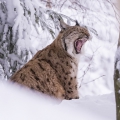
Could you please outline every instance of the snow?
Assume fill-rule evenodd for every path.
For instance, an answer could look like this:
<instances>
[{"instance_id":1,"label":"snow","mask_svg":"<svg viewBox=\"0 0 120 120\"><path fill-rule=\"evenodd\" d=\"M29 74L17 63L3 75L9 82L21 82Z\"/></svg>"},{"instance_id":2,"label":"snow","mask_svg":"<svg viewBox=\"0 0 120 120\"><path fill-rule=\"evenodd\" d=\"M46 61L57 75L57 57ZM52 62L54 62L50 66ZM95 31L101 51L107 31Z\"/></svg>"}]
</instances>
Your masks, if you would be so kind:
<instances>
[{"instance_id":1,"label":"snow","mask_svg":"<svg viewBox=\"0 0 120 120\"><path fill-rule=\"evenodd\" d=\"M8 25L12 27L14 23L15 22L13 22L15 18L15 14L13 4L15 0L6 0L6 4L7 2L6 6L8 10L7 19L7 21ZM17 1L18 1L19 0L17 0Z\"/></svg>"},{"instance_id":2,"label":"snow","mask_svg":"<svg viewBox=\"0 0 120 120\"><path fill-rule=\"evenodd\" d=\"M120 51L120 46L119 46L116 52L116 58L119 62L120 60L120 53L119 55Z\"/></svg>"},{"instance_id":3,"label":"snow","mask_svg":"<svg viewBox=\"0 0 120 120\"><path fill-rule=\"evenodd\" d=\"M117 62L116 65L117 63L116 67L118 70L120 74L120 46L119 46L116 52L116 54L115 58ZM120 79L120 78L119 77L119 79Z\"/></svg>"},{"instance_id":4,"label":"snow","mask_svg":"<svg viewBox=\"0 0 120 120\"><path fill-rule=\"evenodd\" d=\"M94 120L115 120L115 106L114 95L113 93L99 96L92 96L94 97L88 96L84 97L78 100L67 100L59 101L55 99L44 95L40 93L34 92L16 85L14 85L10 83L1 83L0 86L0 120L47 120Z\"/></svg>"}]
</instances>

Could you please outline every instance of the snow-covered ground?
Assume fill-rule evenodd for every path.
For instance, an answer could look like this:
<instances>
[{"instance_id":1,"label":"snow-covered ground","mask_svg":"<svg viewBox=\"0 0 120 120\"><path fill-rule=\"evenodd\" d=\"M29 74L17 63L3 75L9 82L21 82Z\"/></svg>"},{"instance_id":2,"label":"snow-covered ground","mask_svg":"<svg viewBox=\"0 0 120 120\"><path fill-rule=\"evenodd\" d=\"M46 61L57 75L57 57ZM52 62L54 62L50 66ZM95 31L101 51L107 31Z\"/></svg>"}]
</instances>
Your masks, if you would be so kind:
<instances>
[{"instance_id":1,"label":"snow-covered ground","mask_svg":"<svg viewBox=\"0 0 120 120\"><path fill-rule=\"evenodd\" d=\"M94 97L88 96L84 97L78 100L69 100L58 101L53 98L51 98L42 94L38 93L28 90L21 88L23 87L13 85L6 83L5 85L5 82L3 86L3 84L0 84L0 120L115 120L115 106L114 95L113 93L99 96L92 96Z\"/></svg>"}]
</instances>

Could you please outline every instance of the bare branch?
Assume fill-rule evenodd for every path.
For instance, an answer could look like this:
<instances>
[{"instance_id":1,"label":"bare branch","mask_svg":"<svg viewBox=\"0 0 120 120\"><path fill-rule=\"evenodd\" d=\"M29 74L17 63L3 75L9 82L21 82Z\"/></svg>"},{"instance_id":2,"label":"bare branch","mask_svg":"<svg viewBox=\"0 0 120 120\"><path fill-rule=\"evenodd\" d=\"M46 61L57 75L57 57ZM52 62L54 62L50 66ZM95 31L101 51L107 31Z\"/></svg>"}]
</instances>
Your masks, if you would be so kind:
<instances>
[{"instance_id":1,"label":"bare branch","mask_svg":"<svg viewBox=\"0 0 120 120\"><path fill-rule=\"evenodd\" d=\"M83 83L83 85L88 84L97 80L100 78L106 76L104 75L101 76L90 81L85 83Z\"/></svg>"},{"instance_id":2,"label":"bare branch","mask_svg":"<svg viewBox=\"0 0 120 120\"><path fill-rule=\"evenodd\" d=\"M120 16L117 11L119 11L119 7L118 9L117 6L110 0L106 0L112 7L114 11L115 15L116 18L119 24L120 24Z\"/></svg>"},{"instance_id":3,"label":"bare branch","mask_svg":"<svg viewBox=\"0 0 120 120\"><path fill-rule=\"evenodd\" d=\"M91 66L93 58L95 54L99 48L97 49L93 52L92 58L91 56L90 63L89 62L88 66L81 77L77 79L81 79L81 83L79 87L80 88L82 86L84 78L86 74L89 70Z\"/></svg>"},{"instance_id":4,"label":"bare branch","mask_svg":"<svg viewBox=\"0 0 120 120\"><path fill-rule=\"evenodd\" d=\"M61 9L67 0L65 0L60 7L60 11Z\"/></svg>"}]
</instances>

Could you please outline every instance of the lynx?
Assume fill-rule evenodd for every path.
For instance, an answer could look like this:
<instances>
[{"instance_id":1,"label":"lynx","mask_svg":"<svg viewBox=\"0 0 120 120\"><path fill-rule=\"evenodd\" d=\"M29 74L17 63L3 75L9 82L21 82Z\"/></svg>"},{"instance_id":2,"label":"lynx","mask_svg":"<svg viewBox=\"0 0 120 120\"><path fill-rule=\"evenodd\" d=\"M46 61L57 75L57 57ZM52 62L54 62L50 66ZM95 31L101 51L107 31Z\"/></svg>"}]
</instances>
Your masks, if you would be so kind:
<instances>
[{"instance_id":1,"label":"lynx","mask_svg":"<svg viewBox=\"0 0 120 120\"><path fill-rule=\"evenodd\" d=\"M59 34L56 39L52 43L42 50L38 51L31 60L27 63L19 70L14 74L12 75L11 80L18 83L26 86L30 88L55 97L59 99L66 99L68 100L73 99L77 99L79 98L78 89L77 79L78 63L79 55L81 54L81 50L86 41L89 40L90 36L89 32L88 32L87 28L81 26L76 22L77 24L74 26L70 26L65 23L61 18L60 21L61 30Z\"/></svg>"}]
</instances>

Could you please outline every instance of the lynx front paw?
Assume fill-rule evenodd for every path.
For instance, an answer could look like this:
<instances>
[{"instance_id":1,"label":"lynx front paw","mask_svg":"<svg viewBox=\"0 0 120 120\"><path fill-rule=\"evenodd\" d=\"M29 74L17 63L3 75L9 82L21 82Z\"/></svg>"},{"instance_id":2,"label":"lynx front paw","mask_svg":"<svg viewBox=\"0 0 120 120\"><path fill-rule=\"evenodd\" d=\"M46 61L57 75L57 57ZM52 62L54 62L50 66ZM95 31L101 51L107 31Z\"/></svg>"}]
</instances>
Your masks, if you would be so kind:
<instances>
[{"instance_id":1,"label":"lynx front paw","mask_svg":"<svg viewBox=\"0 0 120 120\"><path fill-rule=\"evenodd\" d=\"M75 96L77 97L65 97L66 100L77 99L79 99L79 96Z\"/></svg>"}]
</instances>

